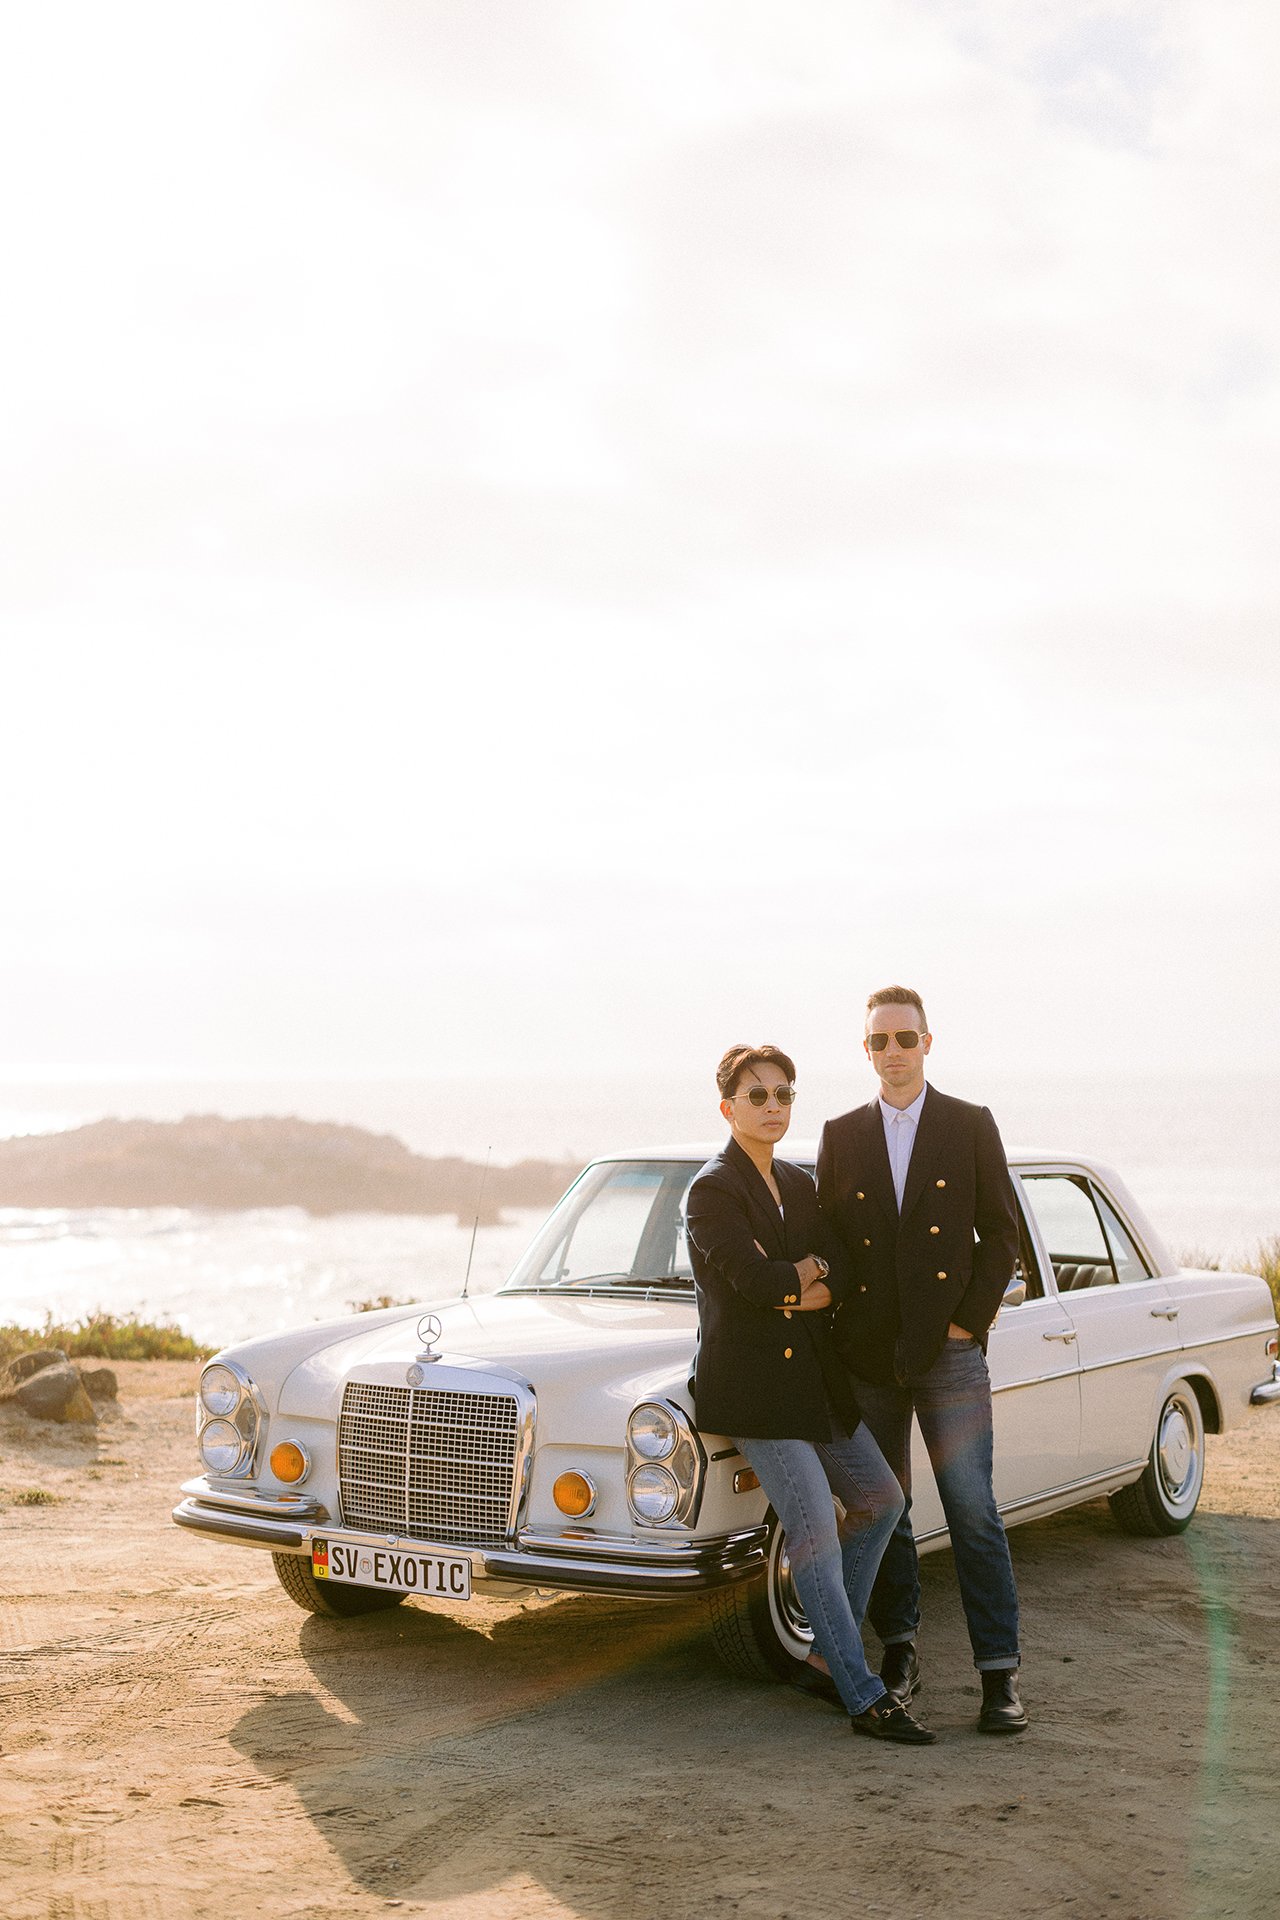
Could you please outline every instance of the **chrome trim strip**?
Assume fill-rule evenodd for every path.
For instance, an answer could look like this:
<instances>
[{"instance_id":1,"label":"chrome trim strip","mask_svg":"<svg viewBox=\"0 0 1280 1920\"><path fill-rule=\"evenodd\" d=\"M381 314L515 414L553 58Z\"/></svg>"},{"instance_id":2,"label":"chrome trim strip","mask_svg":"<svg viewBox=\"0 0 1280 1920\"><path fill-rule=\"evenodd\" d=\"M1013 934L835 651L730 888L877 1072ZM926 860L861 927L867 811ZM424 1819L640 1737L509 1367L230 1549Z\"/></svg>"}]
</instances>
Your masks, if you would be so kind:
<instances>
[{"instance_id":1,"label":"chrome trim strip","mask_svg":"<svg viewBox=\"0 0 1280 1920\"><path fill-rule=\"evenodd\" d=\"M301 1496L233 1493L225 1491L210 1483L206 1477L201 1476L181 1484L181 1491L205 1506L233 1512L251 1513L270 1518L277 1515L290 1520L328 1519L327 1509L317 1500Z\"/></svg>"},{"instance_id":2,"label":"chrome trim strip","mask_svg":"<svg viewBox=\"0 0 1280 1920\"><path fill-rule=\"evenodd\" d=\"M172 1517L176 1524L207 1535L231 1538L242 1543L265 1547L278 1551L297 1550L303 1548L305 1535L296 1528L274 1525L269 1521L259 1521L246 1514L235 1514L205 1508L195 1500L187 1499L173 1510Z\"/></svg>"},{"instance_id":3,"label":"chrome trim strip","mask_svg":"<svg viewBox=\"0 0 1280 1920\"><path fill-rule=\"evenodd\" d=\"M1019 1390L1057 1380L1079 1380L1081 1372L1080 1367L1071 1367L1054 1372L1038 1375L1022 1380L993 1384L991 1390L993 1395Z\"/></svg>"},{"instance_id":4,"label":"chrome trim strip","mask_svg":"<svg viewBox=\"0 0 1280 1920\"><path fill-rule=\"evenodd\" d=\"M733 1553L750 1550L754 1546L767 1551L769 1529L763 1525L702 1541L674 1538L640 1542L615 1536L532 1533L522 1533L519 1542L520 1551L560 1555L586 1554L593 1557L678 1565L711 1553Z\"/></svg>"}]
</instances>

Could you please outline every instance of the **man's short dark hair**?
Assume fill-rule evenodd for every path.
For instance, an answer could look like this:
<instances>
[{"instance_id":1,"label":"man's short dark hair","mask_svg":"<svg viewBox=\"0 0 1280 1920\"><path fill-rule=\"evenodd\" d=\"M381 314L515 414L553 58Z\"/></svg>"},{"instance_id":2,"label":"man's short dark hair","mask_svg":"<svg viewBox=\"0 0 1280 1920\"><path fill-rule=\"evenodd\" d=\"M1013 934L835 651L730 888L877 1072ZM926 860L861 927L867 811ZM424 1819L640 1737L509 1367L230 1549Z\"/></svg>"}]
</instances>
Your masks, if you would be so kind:
<instances>
[{"instance_id":1,"label":"man's short dark hair","mask_svg":"<svg viewBox=\"0 0 1280 1920\"><path fill-rule=\"evenodd\" d=\"M869 996L866 1007L867 1017L876 1008L887 1005L907 1004L915 1007L919 1015L921 1030L927 1033L929 1029L924 1007L919 994L913 990L900 985L894 985L876 991Z\"/></svg>"},{"instance_id":2,"label":"man's short dark hair","mask_svg":"<svg viewBox=\"0 0 1280 1920\"><path fill-rule=\"evenodd\" d=\"M741 1044L730 1047L723 1056L716 1071L717 1086L723 1099L729 1099L737 1090L738 1079L744 1071L764 1065L774 1065L784 1073L789 1083L794 1083L796 1072L793 1060L776 1046L766 1044L753 1047Z\"/></svg>"}]
</instances>

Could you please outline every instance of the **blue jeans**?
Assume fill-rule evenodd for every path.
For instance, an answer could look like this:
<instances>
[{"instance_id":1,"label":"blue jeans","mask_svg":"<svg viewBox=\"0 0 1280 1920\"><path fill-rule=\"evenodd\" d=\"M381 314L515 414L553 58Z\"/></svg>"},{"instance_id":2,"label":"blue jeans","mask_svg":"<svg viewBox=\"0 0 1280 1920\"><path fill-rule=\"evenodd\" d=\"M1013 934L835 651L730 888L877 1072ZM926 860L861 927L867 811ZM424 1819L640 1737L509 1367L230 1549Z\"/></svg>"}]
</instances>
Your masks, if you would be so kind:
<instances>
[{"instance_id":1,"label":"blue jeans","mask_svg":"<svg viewBox=\"0 0 1280 1920\"><path fill-rule=\"evenodd\" d=\"M915 1639L920 1622L920 1593L917 1554L910 1518L910 1440L913 1409L926 1445L950 1533L956 1571L976 1668L981 1671L1015 1668L1019 1665L1018 1600L1005 1529L996 1507L992 1483L992 1408L986 1358L977 1342L949 1339L933 1367L904 1386L876 1384L855 1378L855 1391L865 1421L900 1481L906 1500L903 1514L886 1549L870 1601L869 1618L883 1645Z\"/></svg>"},{"instance_id":2,"label":"blue jeans","mask_svg":"<svg viewBox=\"0 0 1280 1920\"><path fill-rule=\"evenodd\" d=\"M903 1491L864 1422L853 1435L818 1443L796 1439L736 1438L735 1444L757 1474L784 1531L794 1584L821 1654L850 1713L858 1715L886 1693L882 1681L868 1669L859 1628L884 1548L904 1510ZM833 1493L846 1509L846 1519L838 1529Z\"/></svg>"}]
</instances>

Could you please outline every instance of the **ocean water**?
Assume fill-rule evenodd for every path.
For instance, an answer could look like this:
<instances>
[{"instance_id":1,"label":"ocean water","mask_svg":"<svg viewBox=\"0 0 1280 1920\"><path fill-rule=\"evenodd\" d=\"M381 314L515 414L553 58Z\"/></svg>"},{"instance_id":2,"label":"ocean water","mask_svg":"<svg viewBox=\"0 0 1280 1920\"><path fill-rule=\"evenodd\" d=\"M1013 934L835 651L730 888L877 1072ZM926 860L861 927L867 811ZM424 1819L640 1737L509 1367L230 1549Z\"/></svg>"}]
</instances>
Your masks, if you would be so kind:
<instances>
[{"instance_id":1,"label":"ocean water","mask_svg":"<svg viewBox=\"0 0 1280 1920\"><path fill-rule=\"evenodd\" d=\"M61 1319L101 1308L175 1322L215 1345L345 1312L350 1303L381 1297L442 1300L459 1291L466 1270L472 1230L453 1218L349 1215L318 1219L292 1208L223 1213L172 1208L132 1210L0 1211L0 1318L36 1325L48 1310ZM721 1139L724 1127L702 1076L631 1075L354 1081L45 1081L0 1083L0 1135L54 1131L106 1116L173 1119L189 1113L282 1114L346 1122L398 1136L416 1151L506 1162L532 1157L579 1162L632 1144ZM1231 1264L1248 1258L1261 1240L1280 1232L1280 1075L1245 1076L1229 1086L1173 1077L1102 1086L1096 1075L964 1078L937 1072L939 1085L992 1106L1008 1144L1091 1154L1117 1169L1174 1251ZM537 1227L540 1211L514 1212L476 1235L471 1287L486 1292L501 1284ZM874 1084L865 1070L846 1076L801 1074L793 1137L812 1141L826 1116L869 1098Z\"/></svg>"}]
</instances>

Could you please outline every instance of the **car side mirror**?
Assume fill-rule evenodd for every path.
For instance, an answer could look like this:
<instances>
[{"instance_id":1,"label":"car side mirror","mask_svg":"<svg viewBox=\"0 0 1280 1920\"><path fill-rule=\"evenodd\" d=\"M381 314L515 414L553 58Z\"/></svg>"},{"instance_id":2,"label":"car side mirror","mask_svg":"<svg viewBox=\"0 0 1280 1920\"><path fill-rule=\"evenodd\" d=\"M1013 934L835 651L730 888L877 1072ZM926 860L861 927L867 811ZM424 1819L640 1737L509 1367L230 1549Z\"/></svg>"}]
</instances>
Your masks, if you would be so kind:
<instances>
[{"instance_id":1,"label":"car side mirror","mask_svg":"<svg viewBox=\"0 0 1280 1920\"><path fill-rule=\"evenodd\" d=\"M1025 1276L1021 1271L1016 1271L1005 1290L1001 1303L1002 1307L1012 1307L1024 1304L1027 1298L1027 1284Z\"/></svg>"}]
</instances>

